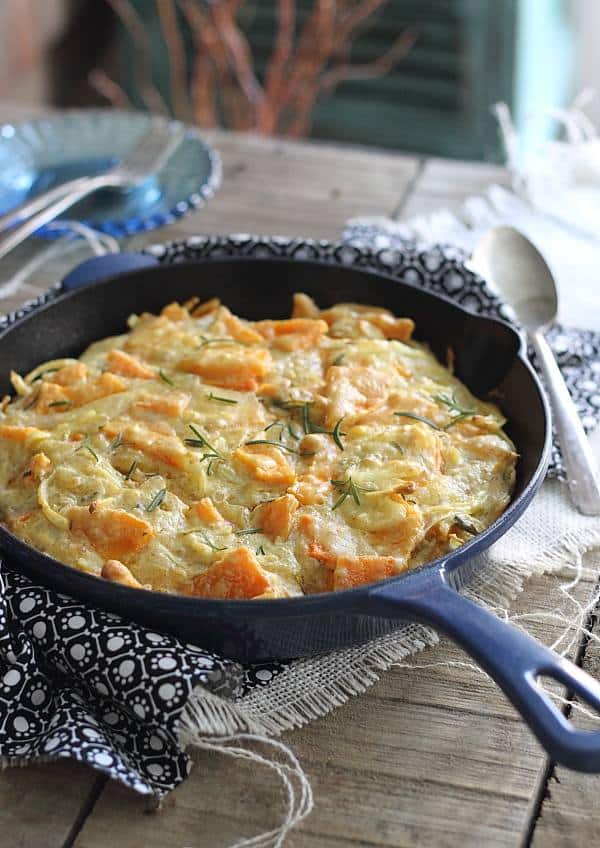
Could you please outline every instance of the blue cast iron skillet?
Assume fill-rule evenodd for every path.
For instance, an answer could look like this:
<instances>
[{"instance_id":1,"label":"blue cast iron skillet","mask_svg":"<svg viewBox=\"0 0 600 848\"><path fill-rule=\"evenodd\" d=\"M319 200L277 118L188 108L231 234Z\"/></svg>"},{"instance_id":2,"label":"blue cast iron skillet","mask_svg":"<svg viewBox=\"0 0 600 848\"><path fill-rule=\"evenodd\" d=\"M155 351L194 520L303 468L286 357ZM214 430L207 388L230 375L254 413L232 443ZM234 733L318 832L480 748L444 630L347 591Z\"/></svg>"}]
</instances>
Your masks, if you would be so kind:
<instances>
[{"instance_id":1,"label":"blue cast iron skillet","mask_svg":"<svg viewBox=\"0 0 600 848\"><path fill-rule=\"evenodd\" d=\"M289 317L292 292L305 291L324 308L341 301L364 302L389 307L394 313L415 319L418 338L426 341L443 362L449 345L454 348L456 374L479 397L493 393L509 422L507 429L520 454L515 494L506 512L489 528L458 549L416 570L375 584L341 592L269 601L229 601L200 599L134 590L80 573L39 552L0 526L0 545L10 563L52 588L227 656L247 663L304 656L362 643L395 630L405 619L429 623L460 644L498 683L555 761L581 771L600 772L600 734L576 730L537 685L537 677L549 677L563 684L595 708L600 710L600 685L580 669L456 591L479 565L472 560L506 532L527 508L544 478L550 451L550 420L548 407L537 378L525 358L521 338L508 324L471 314L450 301L382 274L313 261L248 258L213 259L154 268L152 258L126 254L87 261L63 282L63 295L11 325L0 337L0 395L10 391L7 375L12 368L23 374L44 360L79 355L92 341L124 331L129 313L158 310L169 300L218 295L233 311L249 319Z\"/></svg>"}]
</instances>

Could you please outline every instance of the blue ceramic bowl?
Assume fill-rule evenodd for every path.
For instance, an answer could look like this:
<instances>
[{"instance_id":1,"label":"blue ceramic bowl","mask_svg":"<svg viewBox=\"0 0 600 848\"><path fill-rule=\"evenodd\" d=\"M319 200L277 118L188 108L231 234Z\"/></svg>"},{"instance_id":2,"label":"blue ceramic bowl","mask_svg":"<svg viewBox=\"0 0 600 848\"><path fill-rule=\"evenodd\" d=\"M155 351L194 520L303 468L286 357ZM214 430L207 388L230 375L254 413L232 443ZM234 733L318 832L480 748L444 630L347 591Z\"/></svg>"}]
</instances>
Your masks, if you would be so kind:
<instances>
[{"instance_id":1,"label":"blue ceramic bowl","mask_svg":"<svg viewBox=\"0 0 600 848\"><path fill-rule=\"evenodd\" d=\"M6 212L41 192L67 180L103 172L127 156L157 118L146 113L103 109L67 111L21 124L6 124L0 127L0 213ZM201 137L197 129L189 127L180 145L161 171L133 189L107 189L95 193L70 209L63 217L79 220L113 236L120 237L160 227L204 205L221 183L221 158ZM63 233L60 229L41 228L36 234L54 238ZM181 125L164 120L175 129Z\"/></svg>"}]
</instances>

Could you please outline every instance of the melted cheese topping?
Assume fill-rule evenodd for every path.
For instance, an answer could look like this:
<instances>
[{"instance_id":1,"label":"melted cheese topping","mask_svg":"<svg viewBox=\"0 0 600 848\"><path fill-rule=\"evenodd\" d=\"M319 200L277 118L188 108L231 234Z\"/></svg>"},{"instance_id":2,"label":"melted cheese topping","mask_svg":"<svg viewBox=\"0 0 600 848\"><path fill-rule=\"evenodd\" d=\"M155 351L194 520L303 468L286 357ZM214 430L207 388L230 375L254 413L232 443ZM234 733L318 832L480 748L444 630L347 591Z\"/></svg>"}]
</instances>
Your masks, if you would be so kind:
<instances>
[{"instance_id":1,"label":"melted cheese topping","mask_svg":"<svg viewBox=\"0 0 600 848\"><path fill-rule=\"evenodd\" d=\"M291 320L249 322L239 319L217 301L167 305L160 315L132 316L130 333L95 343L77 360L58 360L41 365L26 376L11 375L17 396L0 404L0 520L26 542L77 569L131 586L215 598L279 597L347 588L392 576L456 548L492 523L508 505L514 484L516 454L497 406L477 400L424 346L411 340L413 322L374 307L343 303L322 312L306 295L296 295Z\"/></svg>"}]
</instances>

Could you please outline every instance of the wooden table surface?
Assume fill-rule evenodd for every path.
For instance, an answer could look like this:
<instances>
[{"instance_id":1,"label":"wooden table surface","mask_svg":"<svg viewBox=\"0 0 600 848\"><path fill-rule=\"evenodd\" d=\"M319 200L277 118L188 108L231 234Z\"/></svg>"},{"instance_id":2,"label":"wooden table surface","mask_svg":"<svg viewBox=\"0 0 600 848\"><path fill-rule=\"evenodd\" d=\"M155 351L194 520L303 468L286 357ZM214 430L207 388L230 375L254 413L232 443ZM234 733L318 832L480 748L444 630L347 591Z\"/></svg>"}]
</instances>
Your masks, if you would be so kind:
<instances>
[{"instance_id":1,"label":"wooden table surface","mask_svg":"<svg viewBox=\"0 0 600 848\"><path fill-rule=\"evenodd\" d=\"M581 845L600 836L599 777L578 775L552 764L498 689L471 665L459 649L445 641L413 659L424 668L395 667L361 697L354 698L323 719L285 736L310 777L316 798L315 810L285 843L294 848L350 848L354 846L474 846L534 846L540 848ZM467 195L483 190L492 180L507 185L506 173L494 166L419 158L366 149L238 136L220 132L211 134L224 159L223 187L205 209L165 229L132 240L133 246L200 233L257 232L336 238L348 217L369 214L407 216L444 206L456 209ZM280 784L263 770L213 754L200 753L191 777L171 795L160 812L149 814L143 799L95 772L67 761L0 772L0 848L219 848L274 826L282 810ZM518 611L556 608L559 576L532 579L513 607ZM47 264L17 297L0 301L2 312L58 278L68 264L64 261ZM0 284L40 247L29 243L0 264ZM558 631L550 619L529 622L530 629L549 644ZM590 648L578 658L591 671L600 673L600 651ZM577 588L578 598L585 602L595 588L593 581L583 580ZM0 118L16 114L4 107Z\"/></svg>"}]
</instances>

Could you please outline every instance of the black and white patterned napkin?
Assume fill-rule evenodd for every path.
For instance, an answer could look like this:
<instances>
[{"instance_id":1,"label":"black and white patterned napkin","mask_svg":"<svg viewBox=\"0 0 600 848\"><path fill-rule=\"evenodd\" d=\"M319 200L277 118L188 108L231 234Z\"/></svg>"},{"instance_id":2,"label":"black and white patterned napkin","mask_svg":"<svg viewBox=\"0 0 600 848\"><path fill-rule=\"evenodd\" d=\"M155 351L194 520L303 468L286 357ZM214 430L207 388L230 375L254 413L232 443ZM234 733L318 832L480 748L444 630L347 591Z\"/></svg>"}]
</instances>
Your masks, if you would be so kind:
<instances>
[{"instance_id":1,"label":"black and white patterned napkin","mask_svg":"<svg viewBox=\"0 0 600 848\"><path fill-rule=\"evenodd\" d=\"M142 793L160 797L184 779L191 765L178 736L188 706L198 690L237 702L258 687L266 686L287 667L280 662L249 668L165 636L34 584L7 562L0 562L0 765L64 757L83 761ZM388 243L375 250L346 243L335 244L295 239L238 236L197 238L151 249L165 264L218 256L260 256L318 260L350 266L375 269L451 297L474 312L507 319L505 307L486 284L464 266L464 254L443 246L424 250L413 242ZM550 339L586 427L591 428L600 421L600 334L555 328ZM54 289L0 321L0 328L58 296L58 289ZM555 450L552 473L560 473L560 457ZM366 241L368 233L353 233Z\"/></svg>"}]
</instances>

